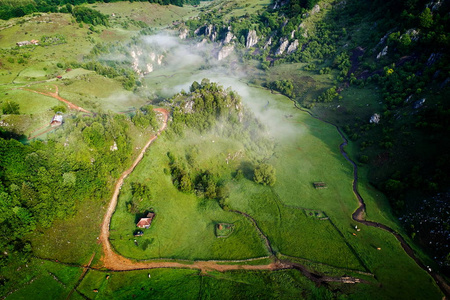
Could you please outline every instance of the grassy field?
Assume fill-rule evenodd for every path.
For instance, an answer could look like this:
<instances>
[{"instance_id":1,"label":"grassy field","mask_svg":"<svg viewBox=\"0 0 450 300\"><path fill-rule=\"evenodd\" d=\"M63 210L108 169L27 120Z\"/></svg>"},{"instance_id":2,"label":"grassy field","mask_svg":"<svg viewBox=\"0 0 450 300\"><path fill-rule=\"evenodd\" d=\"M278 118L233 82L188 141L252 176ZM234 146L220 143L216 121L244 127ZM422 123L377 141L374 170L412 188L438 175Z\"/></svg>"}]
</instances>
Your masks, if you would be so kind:
<instances>
[{"instance_id":1,"label":"grassy field","mask_svg":"<svg viewBox=\"0 0 450 300\"><path fill-rule=\"evenodd\" d=\"M9 299L24 299L28 298L32 295L33 299L59 299L66 298L80 277L82 270L81 268L75 266L73 267L38 259L33 259L26 269L21 272L27 272L27 276L20 278L21 281L16 282L16 290L6 297ZM75 294L71 299L78 299Z\"/></svg>"},{"instance_id":2,"label":"grassy field","mask_svg":"<svg viewBox=\"0 0 450 300\"><path fill-rule=\"evenodd\" d=\"M133 237L133 232L137 229L135 225L139 216L128 213L125 204L130 198L129 186L125 185L111 223L111 239L116 250L124 256L140 259L160 258L199 259L244 259L263 256L268 254L264 248L263 243L248 219L236 214L223 211L215 200L198 199L195 195L185 194L177 190L173 185L169 175L164 174L164 169L168 168L168 161L167 152L172 151L176 154L180 154L190 148L194 140L198 141L199 137L192 134L172 144L164 139L158 140L150 149L148 154L127 180L128 183L137 181L147 184L152 192L152 200L147 203L140 203L141 214L150 209L155 210L156 216L150 229L144 230L144 236L137 238ZM215 137L213 145L211 137L205 137L203 141L195 145L200 149L207 149L207 155L203 156L199 164L199 170L204 166L215 166L209 162L215 161L216 168L224 168L223 164L218 164L217 156L221 157L224 164L226 155L223 151L224 144L233 150L233 145L227 145L226 140ZM235 224L235 231L226 240L215 237L215 225L222 222ZM213 173L225 171L214 168L209 168ZM139 242L137 247L134 242L134 238ZM199 155L204 154L200 150ZM231 167L227 171L231 173Z\"/></svg>"},{"instance_id":3,"label":"grassy field","mask_svg":"<svg viewBox=\"0 0 450 300\"><path fill-rule=\"evenodd\" d=\"M292 299L298 297L312 299L332 299L332 294L325 287L317 288L309 281L296 271L291 270L272 272L247 272L235 271L222 273L218 272L210 272L205 276L191 270L175 270L159 269L157 270L149 270L126 272L120 272L111 274L102 272L90 271L78 289L89 298L104 299L108 298L121 299L150 297L154 299L168 299L172 298L189 299L228 299L235 297L266 299ZM106 280L107 274L111 276ZM98 289L98 293L93 292Z\"/></svg>"},{"instance_id":4,"label":"grassy field","mask_svg":"<svg viewBox=\"0 0 450 300\"><path fill-rule=\"evenodd\" d=\"M110 21L114 24L121 24L124 22L130 22L130 20L142 21L153 28L164 28L171 24L175 21L184 20L190 17L195 17L198 13L198 8L188 5L181 7L172 5L164 6L156 4L144 2L135 2L131 3L124 1L125 2L111 3L97 3L88 6L99 11L104 14L111 16ZM202 2L200 6L201 7L210 2Z\"/></svg>"}]
</instances>

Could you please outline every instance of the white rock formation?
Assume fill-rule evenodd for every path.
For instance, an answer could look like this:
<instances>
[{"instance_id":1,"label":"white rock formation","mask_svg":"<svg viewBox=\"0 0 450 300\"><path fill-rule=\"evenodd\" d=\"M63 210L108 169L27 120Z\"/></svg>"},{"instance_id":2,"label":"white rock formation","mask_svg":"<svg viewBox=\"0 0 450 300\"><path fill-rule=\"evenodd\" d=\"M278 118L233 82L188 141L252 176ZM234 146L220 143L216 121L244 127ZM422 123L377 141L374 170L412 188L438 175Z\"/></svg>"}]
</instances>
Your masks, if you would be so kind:
<instances>
[{"instance_id":1,"label":"white rock formation","mask_svg":"<svg viewBox=\"0 0 450 300\"><path fill-rule=\"evenodd\" d=\"M424 104L426 100L426 98L424 98L420 100L415 102L413 105L414 110L415 109L418 109L422 107Z\"/></svg>"},{"instance_id":2,"label":"white rock formation","mask_svg":"<svg viewBox=\"0 0 450 300\"><path fill-rule=\"evenodd\" d=\"M159 55L157 60L157 64L160 65L162 64L162 61L164 57L164 55L160 54L162 55Z\"/></svg>"},{"instance_id":3,"label":"white rock formation","mask_svg":"<svg viewBox=\"0 0 450 300\"><path fill-rule=\"evenodd\" d=\"M276 51L275 55L279 55L283 54L286 49L287 48L289 43L288 39L284 38L281 38L280 41L280 45L278 49Z\"/></svg>"},{"instance_id":4,"label":"white rock formation","mask_svg":"<svg viewBox=\"0 0 450 300\"><path fill-rule=\"evenodd\" d=\"M153 66L150 62L148 65L147 63L147 73L149 73L153 72Z\"/></svg>"},{"instance_id":5,"label":"white rock formation","mask_svg":"<svg viewBox=\"0 0 450 300\"><path fill-rule=\"evenodd\" d=\"M230 43L235 36L230 32L232 31L228 31L225 38L223 42L223 44L227 44Z\"/></svg>"},{"instance_id":6,"label":"white rock formation","mask_svg":"<svg viewBox=\"0 0 450 300\"><path fill-rule=\"evenodd\" d=\"M113 144L110 148L110 151L117 151L118 149L116 141L115 140Z\"/></svg>"},{"instance_id":7,"label":"white rock formation","mask_svg":"<svg viewBox=\"0 0 450 300\"><path fill-rule=\"evenodd\" d=\"M410 29L406 31L406 35L407 34L409 35L411 40L414 41L420 40L419 39L419 31L415 29Z\"/></svg>"},{"instance_id":8,"label":"white rock formation","mask_svg":"<svg viewBox=\"0 0 450 300\"><path fill-rule=\"evenodd\" d=\"M209 37L212 35L214 29L213 24L212 26L211 24L207 26L205 30L205 35Z\"/></svg>"},{"instance_id":9,"label":"white rock formation","mask_svg":"<svg viewBox=\"0 0 450 300\"><path fill-rule=\"evenodd\" d=\"M388 50L388 46L384 46L386 47L377 55L377 59L379 59L384 56L387 55Z\"/></svg>"},{"instance_id":10,"label":"white rock formation","mask_svg":"<svg viewBox=\"0 0 450 300\"><path fill-rule=\"evenodd\" d=\"M256 43L257 45L258 39L257 34L255 30L250 30L248 33L246 41L246 48L248 48L253 47Z\"/></svg>"},{"instance_id":11,"label":"white rock formation","mask_svg":"<svg viewBox=\"0 0 450 300\"><path fill-rule=\"evenodd\" d=\"M372 115L369 121L371 123L378 124L380 122L380 118L381 118L379 114L378 113L374 113L376 114Z\"/></svg>"},{"instance_id":12,"label":"white rock formation","mask_svg":"<svg viewBox=\"0 0 450 300\"><path fill-rule=\"evenodd\" d=\"M221 50L219 51L218 55L218 59L219 61L226 58L227 57L233 52L234 48L234 44L230 44L230 45L223 46Z\"/></svg>"},{"instance_id":13,"label":"white rock formation","mask_svg":"<svg viewBox=\"0 0 450 300\"><path fill-rule=\"evenodd\" d=\"M316 4L311 11L311 15L313 15L319 12L320 12L320 6L317 4Z\"/></svg>"},{"instance_id":14,"label":"white rock formation","mask_svg":"<svg viewBox=\"0 0 450 300\"><path fill-rule=\"evenodd\" d=\"M182 39L186 39L187 37L188 32L189 32L187 28L183 28L185 29L181 29L179 33L179 38Z\"/></svg>"},{"instance_id":15,"label":"white rock formation","mask_svg":"<svg viewBox=\"0 0 450 300\"><path fill-rule=\"evenodd\" d=\"M287 54L290 54L294 52L298 49L299 44L298 40L295 40L295 41L291 43L287 49Z\"/></svg>"}]
</instances>

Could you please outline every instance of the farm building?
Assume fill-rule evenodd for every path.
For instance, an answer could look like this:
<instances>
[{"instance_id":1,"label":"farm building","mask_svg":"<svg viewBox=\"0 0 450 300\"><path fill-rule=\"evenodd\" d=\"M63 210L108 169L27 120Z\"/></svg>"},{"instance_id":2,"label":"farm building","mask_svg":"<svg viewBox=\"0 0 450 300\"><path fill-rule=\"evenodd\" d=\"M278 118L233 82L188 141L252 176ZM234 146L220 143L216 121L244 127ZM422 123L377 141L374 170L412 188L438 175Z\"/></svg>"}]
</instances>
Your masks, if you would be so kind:
<instances>
[{"instance_id":1,"label":"farm building","mask_svg":"<svg viewBox=\"0 0 450 300\"><path fill-rule=\"evenodd\" d=\"M39 43L39 41L37 40L33 40L29 41L25 41L17 42L16 45L20 47L30 45L38 45Z\"/></svg>"},{"instance_id":2,"label":"farm building","mask_svg":"<svg viewBox=\"0 0 450 300\"><path fill-rule=\"evenodd\" d=\"M322 182L314 182L313 184L315 189L322 189L327 188L327 187L326 183Z\"/></svg>"},{"instance_id":3,"label":"farm building","mask_svg":"<svg viewBox=\"0 0 450 300\"><path fill-rule=\"evenodd\" d=\"M52 119L52 120L50 124L53 127L60 126L63 122L63 116L61 112L57 112Z\"/></svg>"},{"instance_id":4,"label":"farm building","mask_svg":"<svg viewBox=\"0 0 450 300\"><path fill-rule=\"evenodd\" d=\"M155 215L154 213L148 213L147 217L145 218L141 218L137 224L136 226L140 228L144 228L148 229L150 227L152 220Z\"/></svg>"}]
</instances>

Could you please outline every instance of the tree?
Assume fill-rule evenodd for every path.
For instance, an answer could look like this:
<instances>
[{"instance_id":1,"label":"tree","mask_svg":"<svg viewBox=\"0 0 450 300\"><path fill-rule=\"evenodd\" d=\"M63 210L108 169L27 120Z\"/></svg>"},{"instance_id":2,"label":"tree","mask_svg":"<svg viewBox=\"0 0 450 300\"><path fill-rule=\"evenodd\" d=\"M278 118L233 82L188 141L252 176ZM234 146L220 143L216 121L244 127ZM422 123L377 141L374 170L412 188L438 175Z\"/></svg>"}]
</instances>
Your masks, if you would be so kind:
<instances>
[{"instance_id":1,"label":"tree","mask_svg":"<svg viewBox=\"0 0 450 300\"><path fill-rule=\"evenodd\" d=\"M267 163L262 163L255 168L254 173L254 181L257 183L265 185L272 186L275 184L276 180L275 170L272 165L266 164Z\"/></svg>"},{"instance_id":2,"label":"tree","mask_svg":"<svg viewBox=\"0 0 450 300\"><path fill-rule=\"evenodd\" d=\"M430 28L433 24L433 17L430 8L427 7L419 16L419 20L420 24L423 28Z\"/></svg>"},{"instance_id":3,"label":"tree","mask_svg":"<svg viewBox=\"0 0 450 300\"><path fill-rule=\"evenodd\" d=\"M20 108L19 104L15 102L7 100L2 106L3 114L20 114L19 110Z\"/></svg>"}]
</instances>

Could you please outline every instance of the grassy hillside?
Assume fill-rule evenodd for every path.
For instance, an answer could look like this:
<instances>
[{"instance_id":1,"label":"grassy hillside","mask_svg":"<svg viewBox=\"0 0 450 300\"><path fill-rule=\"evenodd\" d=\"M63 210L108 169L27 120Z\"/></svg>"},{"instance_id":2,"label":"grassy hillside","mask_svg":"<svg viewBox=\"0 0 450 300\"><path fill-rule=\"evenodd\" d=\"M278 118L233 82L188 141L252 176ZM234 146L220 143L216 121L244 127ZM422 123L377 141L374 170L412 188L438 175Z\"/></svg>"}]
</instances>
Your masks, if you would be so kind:
<instances>
[{"instance_id":1,"label":"grassy hillside","mask_svg":"<svg viewBox=\"0 0 450 300\"><path fill-rule=\"evenodd\" d=\"M445 239L433 240L440 257L434 261L417 243L426 244L433 226L423 227L407 219L421 209L423 199L447 188L446 127L447 29L446 4L428 11L420 0L405 5L402 1L372 2L293 1L286 3L228 1L203 2L197 6L162 6L145 2L90 3L77 8L90 15L100 12L100 19L82 18L61 5L56 12L36 13L0 22L0 136L0 231L15 233L0 238L0 294L19 299L32 293L37 299L84 298L132 298L150 294L156 298L209 298L404 299L442 299L442 294L431 277L408 256L392 233L357 223L351 217L359 204L352 190L353 168L338 149L343 140L332 123L337 125L351 141L345 150L358 165L359 190L366 204L365 218L388 226L403 235L423 263L434 270L445 266ZM253 266L285 261L298 263L318 278L352 276L364 281L353 285L333 281L317 286L298 270L216 272L211 270L160 269L111 272L102 268L103 247L98 242L101 222L116 181L159 126L150 103L171 110L168 127L151 146L140 163L126 179L120 191L118 204L110 223L110 240L115 252L134 261L178 261L189 265L198 260L221 260L220 264ZM156 213L151 226L138 237L136 222L150 211ZM258 181L255 174L264 166L275 169L273 181ZM58 127L48 126L56 111L63 111L64 123ZM444 196L425 205L433 215L446 200ZM225 237L218 235L219 226L231 225L230 234ZM39 40L39 45L16 46L17 41ZM78 280L90 258L94 269L88 270L84 279ZM381 115L379 124L368 123L375 112ZM256 35L257 41L247 48L248 36ZM219 55L226 46L233 48L227 57ZM388 54L376 57L388 45ZM297 108L304 107L320 120ZM22 145L2 137L20 139ZM314 187L319 181L325 188ZM184 33L187 40L177 38Z\"/></svg>"}]
</instances>

